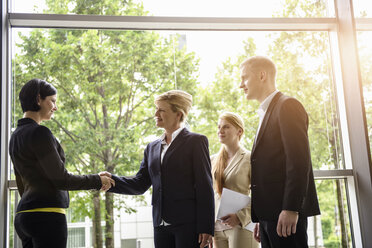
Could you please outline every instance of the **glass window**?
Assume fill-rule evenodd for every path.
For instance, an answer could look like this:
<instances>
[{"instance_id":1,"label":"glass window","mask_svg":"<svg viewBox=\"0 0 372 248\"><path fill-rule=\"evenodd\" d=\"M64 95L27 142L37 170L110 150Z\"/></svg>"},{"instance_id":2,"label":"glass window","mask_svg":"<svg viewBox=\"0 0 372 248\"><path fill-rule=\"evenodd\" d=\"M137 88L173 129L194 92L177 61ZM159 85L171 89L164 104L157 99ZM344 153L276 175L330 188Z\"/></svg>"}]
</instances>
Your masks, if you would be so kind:
<instances>
[{"instance_id":1,"label":"glass window","mask_svg":"<svg viewBox=\"0 0 372 248\"><path fill-rule=\"evenodd\" d=\"M40 0L36 1L16 0L12 0L12 12L27 13L75 14L113 15L130 16L144 16L148 15L152 16L209 17L306 17L331 17L335 16L334 12L333 1L327 0L321 0L317 1L309 0L303 0L290 2L286 1L264 0L254 2L243 0L233 0L229 1L215 0L205 0L201 1L195 0L162 0L154 1L150 0L110 1L105 5L97 3L102 1L62 1Z\"/></svg>"},{"instance_id":2,"label":"glass window","mask_svg":"<svg viewBox=\"0 0 372 248\"><path fill-rule=\"evenodd\" d=\"M33 77L43 78L55 85L59 91L58 96L59 109L56 113L53 121L44 123L49 126L64 145L68 163L71 169L89 173L105 169L102 160L96 160L107 147L99 145L95 152L81 157L84 152L90 150L92 144L100 144L104 135L115 134L115 159L127 165L120 168L121 173L134 173L138 166L132 162L141 160L141 149L160 132L153 130L152 114L154 110L153 97L160 92L174 88L186 90L194 95L194 110L188 121L191 129L206 134L210 140L211 153L217 152L219 145L217 139L215 123L221 110L239 112L246 121L247 128L243 144L248 150L252 147L258 123L258 118L255 111L259 103L246 101L239 87L239 64L247 57L257 54L266 54L273 58L278 67L277 86L279 90L300 100L309 114L309 137L314 169L327 169L344 168L340 146L340 135L330 63L328 32L211 32L131 31L14 29L15 35L15 55L13 61L14 74L13 125L22 114L16 97L22 85ZM108 130L102 125L104 118L110 117ZM127 139L138 141L138 147L132 142L122 142ZM102 106L107 107L107 112L101 112ZM125 151L129 154L120 154L117 150ZM94 166L87 166L94 159Z\"/></svg>"},{"instance_id":3,"label":"glass window","mask_svg":"<svg viewBox=\"0 0 372 248\"><path fill-rule=\"evenodd\" d=\"M309 218L308 226L309 246L314 247L353 247L353 243L351 237L349 210L346 192L346 185L344 179L340 179L336 180L316 180L316 184L320 207L321 211L321 215L316 217L315 222L313 218ZM314 230L318 230L315 233ZM311 242L315 242L312 245Z\"/></svg>"},{"instance_id":4,"label":"glass window","mask_svg":"<svg viewBox=\"0 0 372 248\"><path fill-rule=\"evenodd\" d=\"M15 129L17 120L22 117L18 99L19 90L25 82L35 77L45 79L58 88L58 110L53 121L42 123L50 128L61 143L67 155L66 167L74 174L96 173L114 164L114 173L122 175L133 175L138 169L145 145L161 134L161 130L154 129L153 116L154 109L153 100L156 94L173 88L184 89L194 95L194 105L187 124L191 130L205 134L209 138L211 154L216 153L220 147L216 133L216 123L219 113L226 110L240 113L245 120L246 132L242 142L243 146L249 150L252 146L258 122L256 111L258 103L246 101L239 87L239 65L245 57L257 54L269 55L278 66L278 89L299 99L309 114L309 139L314 170L345 169L334 87L327 32L284 32L166 31L129 31L48 29L11 28L11 79L12 83L11 102L11 128ZM257 1L253 4L245 0L220 1L140 0L85 1L71 0L9 0L10 12L19 13L74 14L92 15L206 17L335 17L334 0L293 0L285 1L267 0ZM353 247L349 219L349 210L358 211L348 208L344 180L316 180L322 216L309 219L309 245L316 247ZM71 198L69 222L85 220L96 212L104 213L106 206L116 209L123 208L126 213L145 210L143 215L133 217L129 223L121 224L115 235L130 234L131 237L122 236L114 240L122 243L124 238L134 246L133 240L145 247L153 247L151 224L147 220L151 213L145 206L152 208L147 197L136 198L141 204L128 203L120 196L115 196L115 202L103 195L87 191L77 191L70 194ZM358 32L359 53L369 141L372 147L372 80L371 31ZM69 247L82 247L94 242L94 227L88 221L69 228ZM9 247L19 247L19 241L16 237L13 222L16 207L19 197L16 190L9 190ZM371 17L369 0L353 1L354 17ZM99 227L104 241L110 227ZM91 237L85 238L85 229L91 228ZM15 180L11 167L8 179ZM94 204L101 201L100 208ZM101 214L103 224L106 216ZM138 232L145 237L138 238Z\"/></svg>"},{"instance_id":5,"label":"glass window","mask_svg":"<svg viewBox=\"0 0 372 248\"><path fill-rule=\"evenodd\" d=\"M309 247L323 247L327 248L340 247L353 247L351 236L350 225L349 210L346 192L346 187L345 180L341 179L336 180L316 180L316 185L321 211L321 215L319 216L308 218L308 229ZM85 247L85 227L69 227L68 232L68 247ZM11 202L11 219L10 228L9 247L17 247L16 245L21 241L14 236L14 227L13 220L15 211L14 206L16 191L11 191L10 204ZM135 233L130 235L131 230L136 230L135 222L131 224L122 226L126 235L123 236L128 237L130 236L135 237ZM138 238L121 239L123 247L133 244L134 241L138 239ZM145 237L140 237L141 241L152 245L152 232L151 235L146 237L150 238L147 242ZM79 223L84 226L86 223Z\"/></svg>"},{"instance_id":6,"label":"glass window","mask_svg":"<svg viewBox=\"0 0 372 248\"><path fill-rule=\"evenodd\" d=\"M300 100L309 114L309 137L314 169L328 169L343 168L337 111L334 94L327 32L252 32L196 31L184 32L162 31L117 31L95 30L39 29L13 29L13 50L12 65L13 71L12 127L22 115L17 97L19 91L23 84L33 78L42 78L55 85L58 91L57 110L52 121L42 123L50 128L62 145L66 154L66 165L69 171L78 174L89 174L104 170L113 165L115 175L133 175L139 167L145 145L161 134L161 130L155 129L153 121L154 105L154 96L164 91L176 88L186 90L194 96L194 106L188 122L190 129L208 136L212 155L219 147L216 132L216 121L221 111L232 111L242 114L247 128L242 144L249 150L252 146L258 123L257 102L247 102L240 88L239 64L247 57L258 54L265 54L271 57L278 66L277 85L279 90ZM80 217L91 216L99 209L93 203L92 198L106 200L90 192L78 191L71 194L71 212ZM136 230L133 223L121 227L129 238L135 238ZM322 190L334 195L334 188L322 186ZM313 232L318 233L318 221L312 223ZM323 243L331 237L326 233L322 233ZM136 206L120 205L132 212ZM319 241L313 237L314 244ZM328 198L325 193L320 197Z\"/></svg>"},{"instance_id":7,"label":"glass window","mask_svg":"<svg viewBox=\"0 0 372 248\"><path fill-rule=\"evenodd\" d=\"M372 47L371 43L372 35L372 31L366 31L362 32L358 32L357 36L359 53L360 64L362 80L364 104L365 108L367 124L368 136L369 134L370 149L372 146L372 51Z\"/></svg>"},{"instance_id":8,"label":"glass window","mask_svg":"<svg viewBox=\"0 0 372 248\"><path fill-rule=\"evenodd\" d=\"M10 217L9 215L9 232L8 243L9 247L13 248L14 247L21 247L21 245L20 240L16 234L16 232L14 226L14 220L16 212L16 206L19 200L19 195L17 190L13 190L9 192L9 200L8 205Z\"/></svg>"},{"instance_id":9,"label":"glass window","mask_svg":"<svg viewBox=\"0 0 372 248\"><path fill-rule=\"evenodd\" d=\"M353 3L354 15L355 17L364 18L371 18L372 16L372 5L371 1L367 0L354 0Z\"/></svg>"},{"instance_id":10,"label":"glass window","mask_svg":"<svg viewBox=\"0 0 372 248\"><path fill-rule=\"evenodd\" d=\"M126 248L136 248L137 246L137 240L135 239L122 239L121 242L121 247Z\"/></svg>"},{"instance_id":11,"label":"glass window","mask_svg":"<svg viewBox=\"0 0 372 248\"><path fill-rule=\"evenodd\" d=\"M72 248L85 247L85 228L83 227L77 227L71 228L72 227L68 228L68 235L67 246L68 248Z\"/></svg>"}]
</instances>

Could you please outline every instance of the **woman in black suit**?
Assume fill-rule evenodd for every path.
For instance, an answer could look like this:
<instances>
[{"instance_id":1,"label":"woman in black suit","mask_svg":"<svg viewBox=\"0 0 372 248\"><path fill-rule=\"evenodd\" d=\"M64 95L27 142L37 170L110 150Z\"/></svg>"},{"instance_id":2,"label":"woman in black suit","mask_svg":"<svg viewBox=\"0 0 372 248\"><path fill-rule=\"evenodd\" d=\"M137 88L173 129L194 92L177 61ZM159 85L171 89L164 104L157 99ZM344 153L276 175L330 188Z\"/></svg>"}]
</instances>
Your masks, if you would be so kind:
<instances>
[{"instance_id":1,"label":"woman in black suit","mask_svg":"<svg viewBox=\"0 0 372 248\"><path fill-rule=\"evenodd\" d=\"M208 245L214 232L214 196L212 184L211 169L207 138L202 135L188 131L183 124L192 105L192 96L184 91L172 90L158 96L155 100L156 109L155 116L156 126L164 129L164 134L158 139L148 144L144 152L144 157L138 172L134 177L125 177L111 176L116 182L116 186L110 189L110 192L135 195L145 193L152 185L153 189L152 201L153 209L154 240L156 248L189 248L204 247Z\"/></svg>"},{"instance_id":2,"label":"woman in black suit","mask_svg":"<svg viewBox=\"0 0 372 248\"><path fill-rule=\"evenodd\" d=\"M96 189L108 190L114 182L111 178L103 175L72 175L64 168L65 157L62 147L47 127L40 125L43 120L50 120L56 110L57 91L51 84L39 79L32 79L23 86L20 92L19 97L24 114L24 118L20 119L16 129L11 136L9 147L9 151L14 167L18 190L21 196L14 222L16 231L22 242L23 247L32 248L65 248L67 243L67 226L65 214L65 210L69 205L69 196L67 190L81 190Z\"/></svg>"}]
</instances>

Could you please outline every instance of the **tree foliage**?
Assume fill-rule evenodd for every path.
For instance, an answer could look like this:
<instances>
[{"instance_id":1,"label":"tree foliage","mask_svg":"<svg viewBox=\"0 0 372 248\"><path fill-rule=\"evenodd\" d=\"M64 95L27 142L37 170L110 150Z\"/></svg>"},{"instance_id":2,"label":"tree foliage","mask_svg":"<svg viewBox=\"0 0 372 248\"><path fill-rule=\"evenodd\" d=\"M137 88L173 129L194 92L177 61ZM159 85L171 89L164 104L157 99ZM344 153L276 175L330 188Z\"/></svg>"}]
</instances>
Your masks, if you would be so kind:
<instances>
[{"instance_id":1,"label":"tree foliage","mask_svg":"<svg viewBox=\"0 0 372 248\"><path fill-rule=\"evenodd\" d=\"M277 66L277 88L284 93L295 97L302 102L309 115L309 138L312 160L314 169L333 169L344 168L341 146L339 121L338 117L335 92L335 86L333 81L328 33L324 32L271 32L266 37L271 41L266 55L272 58ZM252 145L258 123L258 118L254 111L258 106L257 102L249 102L242 98L243 93L238 89L239 81L239 65L244 59L257 54L254 39L250 38L242 44L242 54L236 58L228 58L222 65L215 76L213 83L200 90L201 94L198 106L201 110L201 116L199 128L200 132L206 133L211 143L211 150L217 153L219 145L215 128L212 132L211 124L215 127L219 114L223 111L232 111L241 115L245 121L246 131L242 144L249 150ZM322 234L326 247L341 246L347 248L350 244L350 230L347 221L347 209L344 183L339 180L323 180L317 182L317 189L322 212L321 218ZM326 7L322 1L310 2L312 1L285 0L283 11L277 14L280 17L308 17L325 16ZM336 236L334 230L340 231Z\"/></svg>"},{"instance_id":2,"label":"tree foliage","mask_svg":"<svg viewBox=\"0 0 372 248\"><path fill-rule=\"evenodd\" d=\"M249 38L243 42L240 56L227 58L218 69L213 82L207 85L199 85L197 80L198 60L195 54L187 52L185 48L178 49L178 36L167 36L160 32L142 31L76 30L53 29L34 29L28 33L20 34L21 40L14 62L16 91L31 78L43 78L58 88L58 109L55 119L47 124L64 147L67 157L67 166L70 171L80 174L96 173L104 170L121 175L131 175L136 172L142 159L144 146L153 137L161 132L155 129L152 119L154 111L153 101L155 95L176 87L185 90L194 95L194 115L190 120L193 131L205 134L209 140L211 154L216 153L220 146L217 137L217 123L219 114L227 110L240 114L244 119L246 130L242 145L249 150L253 143L258 123L257 102L248 102L239 88L240 80L239 64L246 58L258 54L254 38ZM279 90L300 100L309 114L309 138L313 165L314 169L333 169L344 168L339 124L327 32L272 32L266 37L271 41L267 54L278 65L277 86ZM339 180L317 180L317 189L322 212L321 223L325 247L349 247L351 235L348 231L345 185ZM48 0L45 13L62 14L70 13L96 15L149 15L141 4L136 4L129 0ZM106 247L113 247L112 211L114 206L113 195L79 191L72 194L72 209L76 220L82 215L91 217L95 222L96 247L102 247L100 220L106 219ZM327 16L324 1L296 0L285 0L283 10L276 16L285 17L314 17ZM362 53L361 60L364 91L371 92L372 73L369 53ZM366 112L371 124L371 103L366 100ZM115 208L125 207L129 212L136 210L122 202ZM21 118L20 108L16 104L15 118ZM340 229L341 235L334 235L334 229Z\"/></svg>"},{"instance_id":3,"label":"tree foliage","mask_svg":"<svg viewBox=\"0 0 372 248\"><path fill-rule=\"evenodd\" d=\"M22 42L18 44L20 51L15 60L17 89L31 78L42 78L53 84L58 90L58 110L52 122L47 123L66 151L67 165L70 171L80 174L90 174L105 171L121 175L134 174L138 168L142 157L146 137L158 134L152 121L154 110L153 100L155 95L177 87L193 94L196 88L196 70L198 62L193 53L187 53L185 48L178 50L178 36L166 36L152 31L120 31L45 29L34 29L28 34L20 34ZM47 1L49 9L45 12L58 13L99 14L147 15L141 5L134 4L130 1L62 1ZM78 192L73 195L72 205L74 216L85 215L98 218L104 214L106 222L105 234L107 247L113 247L113 199L110 193L105 194L105 203L100 202L101 197L98 193ZM134 210L127 206L128 211ZM97 223L97 233L100 227ZM101 221L97 218L96 223Z\"/></svg>"}]
</instances>

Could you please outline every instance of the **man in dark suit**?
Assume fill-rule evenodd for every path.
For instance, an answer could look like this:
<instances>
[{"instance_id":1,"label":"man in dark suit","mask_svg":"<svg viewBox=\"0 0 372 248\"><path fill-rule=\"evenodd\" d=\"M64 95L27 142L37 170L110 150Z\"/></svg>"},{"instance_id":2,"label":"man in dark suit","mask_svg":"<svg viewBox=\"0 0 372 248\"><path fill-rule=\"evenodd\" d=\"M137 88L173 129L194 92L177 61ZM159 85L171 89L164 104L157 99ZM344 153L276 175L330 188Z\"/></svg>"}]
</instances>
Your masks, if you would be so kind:
<instances>
[{"instance_id":1,"label":"man in dark suit","mask_svg":"<svg viewBox=\"0 0 372 248\"><path fill-rule=\"evenodd\" d=\"M154 240L156 248L201 248L207 246L211 241L214 230L214 195L212 185L211 169L207 137L188 131L183 125L192 103L192 96L183 91L171 90L157 97L155 101L156 108L155 117L156 125L164 129L164 134L158 139L148 144L144 152L144 157L139 170L134 177L120 177L112 175L116 183L116 187L111 188L110 192L135 195L142 194L152 186L153 190L152 200L153 210Z\"/></svg>"},{"instance_id":2,"label":"man in dark suit","mask_svg":"<svg viewBox=\"0 0 372 248\"><path fill-rule=\"evenodd\" d=\"M251 211L253 221L258 223L254 231L254 235L257 241L261 242L262 248L271 247L308 247L307 240L307 217L320 214L313 175L307 131L308 127L308 116L302 104L294 98L286 96L277 90L275 84L276 66L268 57L256 56L244 61L241 65L241 86L248 100L256 100L261 103L258 111L260 121L255 140L251 153L252 176L251 180L252 204Z\"/></svg>"}]
</instances>

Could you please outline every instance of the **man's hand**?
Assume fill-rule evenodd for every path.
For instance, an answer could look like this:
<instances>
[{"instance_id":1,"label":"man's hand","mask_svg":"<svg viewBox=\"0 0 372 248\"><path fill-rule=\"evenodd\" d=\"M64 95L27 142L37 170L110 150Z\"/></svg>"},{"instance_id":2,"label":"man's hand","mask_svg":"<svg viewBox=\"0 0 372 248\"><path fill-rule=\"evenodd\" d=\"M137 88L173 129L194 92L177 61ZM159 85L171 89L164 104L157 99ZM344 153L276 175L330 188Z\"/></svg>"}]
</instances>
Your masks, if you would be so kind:
<instances>
[{"instance_id":1,"label":"man's hand","mask_svg":"<svg viewBox=\"0 0 372 248\"><path fill-rule=\"evenodd\" d=\"M221 217L221 222L224 224L229 226L230 227L234 227L240 224L241 223L239 219L236 214L228 214L228 215Z\"/></svg>"},{"instance_id":2,"label":"man's hand","mask_svg":"<svg viewBox=\"0 0 372 248\"><path fill-rule=\"evenodd\" d=\"M298 212L286 210L282 210L282 211L279 216L277 227L277 234L281 237L287 237L291 235L296 233L296 227L298 220Z\"/></svg>"},{"instance_id":3,"label":"man's hand","mask_svg":"<svg viewBox=\"0 0 372 248\"><path fill-rule=\"evenodd\" d=\"M255 225L253 235L255 240L260 243L260 236L259 227L259 223L255 223L257 224Z\"/></svg>"},{"instance_id":4,"label":"man's hand","mask_svg":"<svg viewBox=\"0 0 372 248\"><path fill-rule=\"evenodd\" d=\"M212 235L203 233L201 234L199 234L198 242L200 243L200 248L203 248L207 246L211 248L212 246L213 248L212 241Z\"/></svg>"}]
</instances>

